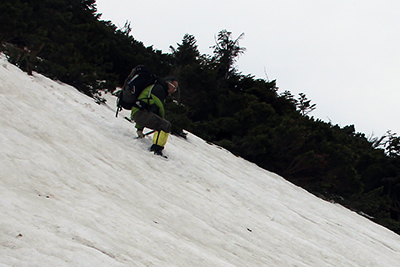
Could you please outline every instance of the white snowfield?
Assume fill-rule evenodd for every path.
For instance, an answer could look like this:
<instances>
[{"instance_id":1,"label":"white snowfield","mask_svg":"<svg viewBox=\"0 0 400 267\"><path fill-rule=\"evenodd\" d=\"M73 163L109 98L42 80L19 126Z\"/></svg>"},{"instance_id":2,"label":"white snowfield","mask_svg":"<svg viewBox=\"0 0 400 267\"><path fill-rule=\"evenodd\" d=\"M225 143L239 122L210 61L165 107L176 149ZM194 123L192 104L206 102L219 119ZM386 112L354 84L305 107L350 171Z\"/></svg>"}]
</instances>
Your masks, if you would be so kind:
<instances>
[{"instance_id":1,"label":"white snowfield","mask_svg":"<svg viewBox=\"0 0 400 267\"><path fill-rule=\"evenodd\" d=\"M0 266L86 266L90 267L113 266L300 266L337 267L350 266L393 267L400 266L400 236L341 206L321 200L278 176L189 134L186 140L171 135L164 151L170 156L168 162L146 151L151 144L151 137L135 141L135 130L132 124L123 119L126 112L115 118L115 97L108 95L107 105L99 105L72 87L58 83L38 74L30 76L10 64L0 55L0 158Z\"/></svg>"}]
</instances>

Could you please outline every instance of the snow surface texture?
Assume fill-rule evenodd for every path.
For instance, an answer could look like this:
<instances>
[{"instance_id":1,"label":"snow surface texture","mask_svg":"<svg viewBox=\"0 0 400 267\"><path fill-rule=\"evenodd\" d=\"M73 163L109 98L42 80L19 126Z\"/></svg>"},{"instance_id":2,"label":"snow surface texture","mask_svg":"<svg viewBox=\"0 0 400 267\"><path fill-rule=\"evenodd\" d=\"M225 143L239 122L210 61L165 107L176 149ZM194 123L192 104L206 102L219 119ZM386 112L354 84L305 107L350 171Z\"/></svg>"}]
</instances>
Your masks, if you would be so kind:
<instances>
[{"instance_id":1,"label":"snow surface texture","mask_svg":"<svg viewBox=\"0 0 400 267\"><path fill-rule=\"evenodd\" d=\"M293 185L277 175L262 169L214 145L210 145L190 133L186 140L171 135L165 151L169 158L166 162L146 150L151 144L151 136L142 140L135 140L135 131L132 124L123 119L124 113L115 119L114 97L108 94L108 105L99 105L72 87L52 81L39 74L30 77L11 64L1 54L0 63L0 147L1 151L0 172L0 266L238 266L400 266L400 236L339 205L326 202Z\"/></svg>"}]
</instances>

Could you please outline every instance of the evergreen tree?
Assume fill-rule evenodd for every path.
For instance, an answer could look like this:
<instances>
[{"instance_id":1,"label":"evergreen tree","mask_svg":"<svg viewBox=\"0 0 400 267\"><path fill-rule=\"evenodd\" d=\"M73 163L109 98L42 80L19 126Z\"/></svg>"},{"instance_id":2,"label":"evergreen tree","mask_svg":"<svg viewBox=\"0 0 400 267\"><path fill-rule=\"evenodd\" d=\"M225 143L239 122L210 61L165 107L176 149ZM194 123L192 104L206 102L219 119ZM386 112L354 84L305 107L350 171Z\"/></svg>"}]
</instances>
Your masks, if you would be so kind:
<instances>
[{"instance_id":1,"label":"evergreen tree","mask_svg":"<svg viewBox=\"0 0 400 267\"><path fill-rule=\"evenodd\" d=\"M198 50L197 41L193 35L185 34L182 41L182 44L178 44L177 50L171 46L170 47L177 62L176 62L178 66L187 66L196 63L199 58L200 54Z\"/></svg>"},{"instance_id":2,"label":"evergreen tree","mask_svg":"<svg viewBox=\"0 0 400 267\"><path fill-rule=\"evenodd\" d=\"M215 44L210 48L214 48L214 57L213 61L215 62L218 72L218 77L221 79L229 79L237 71L234 65L239 55L244 53L247 50L243 47L239 47L239 40L244 37L244 33L240 34L238 38L234 40L232 38L232 33L224 29L218 33L218 37Z\"/></svg>"},{"instance_id":3,"label":"evergreen tree","mask_svg":"<svg viewBox=\"0 0 400 267\"><path fill-rule=\"evenodd\" d=\"M311 104L311 100L307 99L306 95L303 93L299 93L299 97L297 101L297 107L300 112L303 116L308 114L314 110L316 109L316 104Z\"/></svg>"}]
</instances>

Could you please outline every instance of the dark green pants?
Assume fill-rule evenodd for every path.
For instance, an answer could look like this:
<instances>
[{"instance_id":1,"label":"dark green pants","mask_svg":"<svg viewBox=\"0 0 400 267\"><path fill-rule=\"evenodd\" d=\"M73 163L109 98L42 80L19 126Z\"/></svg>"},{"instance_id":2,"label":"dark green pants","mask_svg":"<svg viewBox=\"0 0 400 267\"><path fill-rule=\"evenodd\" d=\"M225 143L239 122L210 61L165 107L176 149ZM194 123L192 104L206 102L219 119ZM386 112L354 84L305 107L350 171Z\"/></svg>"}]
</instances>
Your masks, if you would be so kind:
<instances>
[{"instance_id":1,"label":"dark green pants","mask_svg":"<svg viewBox=\"0 0 400 267\"><path fill-rule=\"evenodd\" d=\"M133 119L139 127L144 127L158 131L163 131L166 133L170 133L171 131L171 123L168 121L153 113L146 110L139 110L133 115Z\"/></svg>"}]
</instances>

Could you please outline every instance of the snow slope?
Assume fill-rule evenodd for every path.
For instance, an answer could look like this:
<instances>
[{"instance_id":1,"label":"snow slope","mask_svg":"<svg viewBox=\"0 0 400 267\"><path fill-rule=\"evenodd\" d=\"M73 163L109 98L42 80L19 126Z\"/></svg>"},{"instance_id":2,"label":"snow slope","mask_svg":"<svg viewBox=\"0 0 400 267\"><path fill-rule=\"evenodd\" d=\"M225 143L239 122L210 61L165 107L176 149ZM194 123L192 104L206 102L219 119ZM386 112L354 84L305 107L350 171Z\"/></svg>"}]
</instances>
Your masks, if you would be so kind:
<instances>
[{"instance_id":1,"label":"snow slope","mask_svg":"<svg viewBox=\"0 0 400 267\"><path fill-rule=\"evenodd\" d=\"M115 119L114 100L109 94L107 105L97 105L91 99L69 86L52 81L38 74L30 77L11 64L1 55L0 60L0 215L0 266L248 266L400 266L400 236L341 206L321 200L272 173L264 170L216 146L210 145L190 133L187 140L171 136L166 148L169 160L165 161L146 151L152 139L136 140L133 125L123 119L124 113Z\"/></svg>"}]
</instances>

